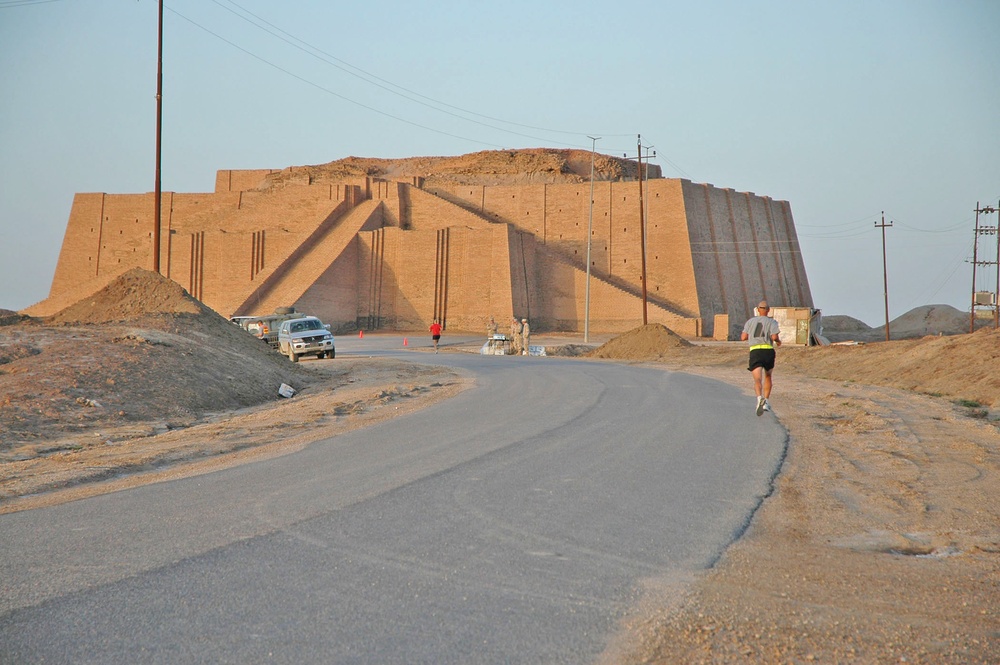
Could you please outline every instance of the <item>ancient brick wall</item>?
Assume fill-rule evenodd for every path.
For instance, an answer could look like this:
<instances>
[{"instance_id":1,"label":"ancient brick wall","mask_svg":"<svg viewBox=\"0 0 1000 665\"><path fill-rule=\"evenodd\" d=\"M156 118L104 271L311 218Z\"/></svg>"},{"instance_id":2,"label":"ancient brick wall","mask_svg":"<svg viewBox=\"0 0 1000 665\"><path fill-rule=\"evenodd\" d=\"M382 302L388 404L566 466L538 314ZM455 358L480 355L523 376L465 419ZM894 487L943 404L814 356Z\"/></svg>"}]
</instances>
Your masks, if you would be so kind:
<instances>
[{"instance_id":1,"label":"ancient brick wall","mask_svg":"<svg viewBox=\"0 0 1000 665\"><path fill-rule=\"evenodd\" d=\"M582 331L587 314L586 301L587 281L586 272L554 255L545 255L538 263L538 283L540 287L540 306L536 306L532 319L540 330ZM590 288L590 330L605 332L625 332L643 323L643 309L641 296L627 292L605 281L592 277ZM681 335L699 336L703 334L701 319L682 316L661 307L647 298L646 313L648 323L661 323Z\"/></svg>"},{"instance_id":2,"label":"ancient brick wall","mask_svg":"<svg viewBox=\"0 0 1000 665\"><path fill-rule=\"evenodd\" d=\"M252 169L248 170L221 170L217 171L216 178L215 193L229 192L235 192L254 189L263 184L267 175L279 171L274 169Z\"/></svg>"},{"instance_id":3,"label":"ancient brick wall","mask_svg":"<svg viewBox=\"0 0 1000 665\"><path fill-rule=\"evenodd\" d=\"M707 318L723 312L729 316L730 336L738 335L744 321L752 315L753 306L766 297L772 305L784 305L790 298L794 303L787 306L813 306L808 287L788 204L753 195L685 181L683 190L699 299L702 317ZM705 331L709 334L720 335L715 331Z\"/></svg>"},{"instance_id":4,"label":"ancient brick wall","mask_svg":"<svg viewBox=\"0 0 1000 665\"><path fill-rule=\"evenodd\" d=\"M404 210L401 214L402 228L421 230L438 229L453 226L463 226L483 230L489 228L490 222L479 215L457 206L440 197L401 182L400 197L405 203Z\"/></svg>"},{"instance_id":5,"label":"ancient brick wall","mask_svg":"<svg viewBox=\"0 0 1000 665\"><path fill-rule=\"evenodd\" d=\"M215 194L164 194L161 258L162 271L225 316L253 306L251 294L262 293L257 305L272 307L261 289L289 259L302 255L284 278L308 282L292 286L300 309L308 308L339 326L425 328L436 315L453 329L481 331L491 315L502 325L513 315L532 319L536 329L582 330L591 183L496 186L437 186L422 190L419 183L361 179L343 181L317 180L304 168L283 170L218 171ZM643 214L646 218L646 283L649 317L686 334L712 334L717 315L725 315L736 330L761 297L778 306L813 306L789 203L677 179L656 179L643 183ZM74 202L49 299L28 310L34 314L51 313L89 294L132 266L151 267L153 195L78 194ZM641 321L642 266L639 182L595 182L591 239L591 330L621 330ZM377 204L379 215L366 221L356 239L315 236L364 200ZM254 190L271 173L267 187Z\"/></svg>"},{"instance_id":6,"label":"ancient brick wall","mask_svg":"<svg viewBox=\"0 0 1000 665\"><path fill-rule=\"evenodd\" d=\"M492 225L482 232L460 227L413 231L405 231L390 227L358 235L357 319L362 327L369 329L379 326L423 330L439 317L446 327L455 330L483 330L491 315L500 321L511 314L511 262L509 248L511 229L506 225Z\"/></svg>"},{"instance_id":7,"label":"ancient brick wall","mask_svg":"<svg viewBox=\"0 0 1000 665\"><path fill-rule=\"evenodd\" d=\"M640 222L639 187L637 182L597 182L594 188L593 223L590 210L590 182L577 184L549 184L498 187L440 186L431 189L443 198L479 208L487 219L506 222L534 235L536 240L585 270L587 250L587 229L592 228L591 269L594 276L628 288L641 289L642 264ZM681 181L660 179L644 183L644 217L647 212L647 299L686 316L696 317L700 315L693 263L691 259Z\"/></svg>"}]
</instances>

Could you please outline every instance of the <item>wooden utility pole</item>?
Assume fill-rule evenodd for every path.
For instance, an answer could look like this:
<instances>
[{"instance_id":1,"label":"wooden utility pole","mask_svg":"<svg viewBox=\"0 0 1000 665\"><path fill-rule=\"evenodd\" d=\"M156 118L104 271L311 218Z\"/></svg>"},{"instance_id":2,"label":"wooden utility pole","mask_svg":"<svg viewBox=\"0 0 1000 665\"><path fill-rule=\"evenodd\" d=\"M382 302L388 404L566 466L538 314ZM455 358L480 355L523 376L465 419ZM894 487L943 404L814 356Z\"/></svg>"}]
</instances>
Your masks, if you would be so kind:
<instances>
[{"instance_id":1,"label":"wooden utility pole","mask_svg":"<svg viewBox=\"0 0 1000 665\"><path fill-rule=\"evenodd\" d=\"M641 253L641 281L642 309L643 313L642 320L644 326L648 324L647 309L647 290L646 257L645 227L643 193L642 186L642 156L641 135L637 135L638 172L639 188L639 213Z\"/></svg>"},{"instance_id":2,"label":"wooden utility pole","mask_svg":"<svg viewBox=\"0 0 1000 665\"><path fill-rule=\"evenodd\" d=\"M592 158L590 180L590 195L589 216L587 238L586 273L585 300L585 313L584 342L589 344L590 301L591 273L591 260L593 228L594 183L594 165L595 159L596 141L602 137L594 137L588 136L592 141Z\"/></svg>"},{"instance_id":3,"label":"wooden utility pole","mask_svg":"<svg viewBox=\"0 0 1000 665\"><path fill-rule=\"evenodd\" d=\"M980 224L980 215L991 214L1000 212L1000 202L996 208L991 206L981 207L977 201L975 224L972 267L973 265L972 296L972 301L970 309L970 333L975 332L975 322L977 307L989 305L994 309L994 328L1000 328L1000 221L994 226ZM996 281L996 286L989 303L979 301L980 294L976 290L976 272L978 266L988 266L994 264L997 268ZM979 260L978 249L981 236L995 236L997 240L996 261ZM991 292L985 292L981 295L989 295Z\"/></svg>"},{"instance_id":4,"label":"wooden utility pole","mask_svg":"<svg viewBox=\"0 0 1000 665\"><path fill-rule=\"evenodd\" d=\"M892 228L892 222L886 224L884 218L884 212L883 210L881 224L876 223L875 226L882 229L883 266L884 282L885 321L886 335L886 341L890 340L889 312L888 299L887 270L885 228Z\"/></svg>"},{"instance_id":5,"label":"wooden utility pole","mask_svg":"<svg viewBox=\"0 0 1000 665\"><path fill-rule=\"evenodd\" d=\"M153 264L152 268L154 272L160 273L160 247L161 225L161 132L162 110L162 47L163 25L163 0L159 0L158 17L157 83L156 96L155 179L154 188L154 216L152 249L153 257Z\"/></svg>"}]
</instances>

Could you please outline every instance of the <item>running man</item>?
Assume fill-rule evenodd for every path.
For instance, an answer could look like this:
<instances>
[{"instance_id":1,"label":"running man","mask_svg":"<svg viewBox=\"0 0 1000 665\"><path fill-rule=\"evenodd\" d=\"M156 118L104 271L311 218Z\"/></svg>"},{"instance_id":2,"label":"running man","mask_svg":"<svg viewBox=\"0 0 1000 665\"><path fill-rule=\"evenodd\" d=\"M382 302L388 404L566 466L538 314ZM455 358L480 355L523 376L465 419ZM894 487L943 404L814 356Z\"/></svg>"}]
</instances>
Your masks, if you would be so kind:
<instances>
[{"instance_id":1,"label":"running man","mask_svg":"<svg viewBox=\"0 0 1000 665\"><path fill-rule=\"evenodd\" d=\"M436 318L429 328L429 330L432 336L434 351L436 353L438 353L438 347L439 341L441 337L442 326Z\"/></svg>"},{"instance_id":2,"label":"running man","mask_svg":"<svg viewBox=\"0 0 1000 665\"><path fill-rule=\"evenodd\" d=\"M769 307L767 301L761 301L755 311L755 316L747 321L741 334L741 341L749 341L749 362L748 369L753 375L756 398L756 415L761 416L763 412L771 410L768 401L772 387L772 373L775 363L775 347L780 346L779 325L769 314Z\"/></svg>"}]
</instances>

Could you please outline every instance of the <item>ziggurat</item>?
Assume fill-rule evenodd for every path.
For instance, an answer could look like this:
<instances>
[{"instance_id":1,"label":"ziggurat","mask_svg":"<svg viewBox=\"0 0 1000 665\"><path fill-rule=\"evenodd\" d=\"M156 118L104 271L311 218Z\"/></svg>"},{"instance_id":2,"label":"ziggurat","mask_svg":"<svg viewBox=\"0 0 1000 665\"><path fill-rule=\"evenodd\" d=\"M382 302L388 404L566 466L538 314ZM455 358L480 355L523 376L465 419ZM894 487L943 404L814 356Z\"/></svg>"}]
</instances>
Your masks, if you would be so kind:
<instances>
[{"instance_id":1,"label":"ziggurat","mask_svg":"<svg viewBox=\"0 0 1000 665\"><path fill-rule=\"evenodd\" d=\"M530 319L534 331L584 331L591 153L583 151L534 150L478 153L455 158L416 158L409 160L344 160L321 166L266 170L219 170L214 193L162 193L160 271L223 316L268 314L285 305L318 316L337 330L425 330L435 317L451 330L482 331L492 315L503 329L512 316ZM788 202L679 179L664 179L652 165L642 187L646 224L646 289L648 322L663 324L681 335L725 338L735 335L763 297L774 306L813 307L812 299ZM153 194L80 193L75 196L49 297L24 312L36 316L50 315L95 292L132 267L152 267ZM594 187L591 262L590 331L621 332L642 324L642 264L637 163L598 155L600 169Z\"/></svg>"}]
</instances>

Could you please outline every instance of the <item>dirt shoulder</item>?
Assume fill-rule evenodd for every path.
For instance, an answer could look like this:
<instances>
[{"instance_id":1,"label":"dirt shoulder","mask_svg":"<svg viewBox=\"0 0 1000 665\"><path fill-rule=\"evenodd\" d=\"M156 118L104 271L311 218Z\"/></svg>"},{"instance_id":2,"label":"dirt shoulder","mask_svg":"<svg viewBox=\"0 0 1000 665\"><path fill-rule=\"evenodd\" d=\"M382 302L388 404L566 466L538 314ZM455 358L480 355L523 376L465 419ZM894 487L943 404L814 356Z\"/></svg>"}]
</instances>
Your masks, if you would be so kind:
<instances>
[{"instance_id":1,"label":"dirt shoulder","mask_svg":"<svg viewBox=\"0 0 1000 665\"><path fill-rule=\"evenodd\" d=\"M730 547L714 568L704 574L672 608L631 626L638 646L628 663L1000 663L1000 431L983 406L971 400L939 397L895 388L809 376L808 370L829 371L782 351L775 376L774 413L789 433L788 453L772 495L763 504L745 535ZM752 402L749 378L740 365L742 349L731 364L729 351L688 352L682 360L661 359L658 364L712 377L744 388ZM937 393L954 389L945 376ZM851 371L842 361L835 371Z\"/></svg>"}]
</instances>

